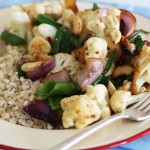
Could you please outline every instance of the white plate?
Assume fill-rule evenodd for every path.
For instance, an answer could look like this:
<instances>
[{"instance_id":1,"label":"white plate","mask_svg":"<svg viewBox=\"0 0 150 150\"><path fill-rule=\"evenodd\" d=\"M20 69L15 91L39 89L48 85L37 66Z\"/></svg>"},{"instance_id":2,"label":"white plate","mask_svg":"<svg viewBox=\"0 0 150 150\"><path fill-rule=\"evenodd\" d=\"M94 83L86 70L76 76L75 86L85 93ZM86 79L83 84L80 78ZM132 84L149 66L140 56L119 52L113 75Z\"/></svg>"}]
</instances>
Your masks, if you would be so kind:
<instances>
[{"instance_id":1,"label":"white plate","mask_svg":"<svg viewBox=\"0 0 150 150\"><path fill-rule=\"evenodd\" d=\"M10 123L0 119L0 148L9 148L6 146L16 147L14 148L33 149L48 149L52 147L70 137L80 131L80 130L75 129L57 130L52 130L34 129L13 124ZM79 143L72 148L77 149L83 149L87 148L100 147L106 145L105 148L111 147L117 144L117 145L121 144L125 144L125 143L140 137L146 134L150 133L150 119L142 122L137 122L126 120L120 120L113 123L103 128L91 136ZM150 20L139 15L135 14L138 23L137 28L137 29L141 29L141 28L145 30L150 31ZM5 24L8 19L9 15L9 10L10 9L6 8L0 10L0 21L1 19L0 28L0 32L2 31ZM89 9L92 7L92 3L87 3L79 2L78 5L81 10L85 9Z\"/></svg>"}]
</instances>

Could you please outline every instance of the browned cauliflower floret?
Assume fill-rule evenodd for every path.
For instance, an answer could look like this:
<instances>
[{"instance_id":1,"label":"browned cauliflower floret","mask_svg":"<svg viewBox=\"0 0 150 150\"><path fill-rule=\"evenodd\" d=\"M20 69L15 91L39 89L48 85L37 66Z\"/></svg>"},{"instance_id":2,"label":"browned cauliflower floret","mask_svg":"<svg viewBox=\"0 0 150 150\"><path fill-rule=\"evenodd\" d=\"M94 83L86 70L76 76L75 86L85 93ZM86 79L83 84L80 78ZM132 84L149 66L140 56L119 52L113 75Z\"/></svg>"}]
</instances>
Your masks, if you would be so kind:
<instances>
[{"instance_id":1,"label":"browned cauliflower floret","mask_svg":"<svg viewBox=\"0 0 150 150\"><path fill-rule=\"evenodd\" d=\"M56 19L60 18L62 14L63 8L61 5L62 4L57 3L53 3L46 1L41 4L44 5L45 9L45 14L48 15L53 18Z\"/></svg>"},{"instance_id":2,"label":"browned cauliflower floret","mask_svg":"<svg viewBox=\"0 0 150 150\"><path fill-rule=\"evenodd\" d=\"M99 107L100 107L101 113L100 119L103 119L111 115L111 113L110 109L108 105L108 102L109 98L107 89L104 85L100 84L99 84L95 86L90 85L86 87L86 93L92 100L96 101Z\"/></svg>"},{"instance_id":3,"label":"browned cauliflower floret","mask_svg":"<svg viewBox=\"0 0 150 150\"><path fill-rule=\"evenodd\" d=\"M37 35L39 36L35 36L30 43L28 47L30 55L31 54L37 54L38 52L38 54L42 53L47 54L50 52L51 48L51 46L48 41L43 38L44 37Z\"/></svg>"},{"instance_id":4,"label":"browned cauliflower floret","mask_svg":"<svg viewBox=\"0 0 150 150\"><path fill-rule=\"evenodd\" d=\"M81 67L79 62L77 61L73 55L69 54L61 53L59 53L55 55L56 63L56 64L52 71L50 72L55 73L61 71L64 69L66 69L72 78L79 69L80 71L80 67Z\"/></svg>"},{"instance_id":5,"label":"browned cauliflower floret","mask_svg":"<svg viewBox=\"0 0 150 150\"><path fill-rule=\"evenodd\" d=\"M99 16L97 12L95 11L81 11L77 13L77 17L78 15L81 19L83 24L82 30L80 34L80 40L83 42L88 38L89 34L89 32L87 26L89 22L96 21L96 22L99 21Z\"/></svg>"},{"instance_id":6,"label":"browned cauliflower floret","mask_svg":"<svg viewBox=\"0 0 150 150\"><path fill-rule=\"evenodd\" d=\"M61 106L64 111L62 119L63 125L66 129L67 128L74 126L77 128L81 128L85 127L94 122L100 119L103 119L111 115L110 109L108 105L108 92L105 86L100 84L95 86L89 85L86 88L86 93L83 95L77 95L62 99L61 104Z\"/></svg>"},{"instance_id":7,"label":"browned cauliflower floret","mask_svg":"<svg viewBox=\"0 0 150 150\"><path fill-rule=\"evenodd\" d=\"M61 106L64 111L62 119L63 124L64 128L67 128L75 126L77 128L83 128L92 123L96 121L100 118L101 112L99 106L98 106L96 101L94 101L91 99L86 95L81 95L79 96L77 95L62 99L61 104Z\"/></svg>"},{"instance_id":8,"label":"browned cauliflower floret","mask_svg":"<svg viewBox=\"0 0 150 150\"><path fill-rule=\"evenodd\" d=\"M134 73L134 75L132 83L131 90L133 94L138 94L140 91L140 89L144 83L149 83L150 85L150 47L149 47L145 45L144 47L143 45L142 52L141 50L140 55L137 61Z\"/></svg>"},{"instance_id":9,"label":"browned cauliflower floret","mask_svg":"<svg viewBox=\"0 0 150 150\"><path fill-rule=\"evenodd\" d=\"M84 46L86 50L85 51L85 60L87 60L89 58L98 58L105 59L107 54L107 44L106 40L96 37L92 37L90 38L85 42Z\"/></svg>"},{"instance_id":10,"label":"browned cauliflower floret","mask_svg":"<svg viewBox=\"0 0 150 150\"><path fill-rule=\"evenodd\" d=\"M104 34L105 28L106 28L104 23L100 22L100 20L96 19L98 20L93 20L88 22L87 24L87 28L89 33L93 35L91 36L95 36L101 38L105 38L105 32Z\"/></svg>"},{"instance_id":11,"label":"browned cauliflower floret","mask_svg":"<svg viewBox=\"0 0 150 150\"><path fill-rule=\"evenodd\" d=\"M147 95L146 91L145 93L143 93L136 95L132 95L132 93L128 91L125 91L121 90L119 91L115 91L111 97L110 100L110 106L115 113L119 113L123 112L126 108L126 107L139 101L145 96Z\"/></svg>"}]
</instances>

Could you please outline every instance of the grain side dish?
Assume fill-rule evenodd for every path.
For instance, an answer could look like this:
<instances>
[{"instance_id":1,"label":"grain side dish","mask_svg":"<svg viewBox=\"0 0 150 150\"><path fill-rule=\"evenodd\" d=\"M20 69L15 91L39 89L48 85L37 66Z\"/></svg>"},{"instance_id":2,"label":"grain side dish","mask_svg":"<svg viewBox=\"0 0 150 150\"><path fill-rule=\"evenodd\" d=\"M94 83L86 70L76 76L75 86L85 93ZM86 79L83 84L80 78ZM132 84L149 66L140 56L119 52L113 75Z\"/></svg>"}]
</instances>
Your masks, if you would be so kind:
<instances>
[{"instance_id":1,"label":"grain side dish","mask_svg":"<svg viewBox=\"0 0 150 150\"><path fill-rule=\"evenodd\" d=\"M1 34L1 39L5 44L5 48L0 53L0 117L9 122L33 128L51 129L74 128L83 128L95 122L106 118L116 113L121 113L130 105L137 102L150 91L150 41L142 39L143 35L147 36L149 33L142 30L135 30L137 24L136 19L132 13L123 9L111 8L104 8L94 3L91 8L83 11L78 10L75 0L65 0L54 3L47 1L32 4L24 6L14 6L10 8L11 14L6 25L4 30Z\"/></svg>"}]
</instances>

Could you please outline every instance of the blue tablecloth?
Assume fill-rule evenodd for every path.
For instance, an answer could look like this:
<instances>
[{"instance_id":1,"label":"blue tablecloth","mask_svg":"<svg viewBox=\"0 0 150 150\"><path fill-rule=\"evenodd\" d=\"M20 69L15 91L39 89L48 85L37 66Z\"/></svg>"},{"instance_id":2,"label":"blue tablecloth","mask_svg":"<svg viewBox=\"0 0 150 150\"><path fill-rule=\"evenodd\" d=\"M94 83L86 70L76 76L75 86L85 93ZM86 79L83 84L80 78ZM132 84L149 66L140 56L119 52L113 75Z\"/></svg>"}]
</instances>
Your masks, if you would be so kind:
<instances>
[{"instance_id":1,"label":"blue tablecloth","mask_svg":"<svg viewBox=\"0 0 150 150\"><path fill-rule=\"evenodd\" d=\"M143 15L150 18L150 1L146 0L141 0L145 5L145 7L142 5L143 6L137 5L137 3L141 1L139 0L133 0L138 2L136 3L135 2L135 6L132 2L132 4L128 1L127 0L125 4L125 0L121 0L117 2L115 1L117 0L81 0L87 2L87 1L98 2L102 4L106 4L115 6L120 8L124 8L129 10ZM110 150L150 150L150 135L148 135L144 137L133 142L123 145L119 147L113 148ZM31 2L35 2L38 0L0 0L0 7L6 7L12 5L26 3ZM126 4L129 3L131 4Z\"/></svg>"}]
</instances>

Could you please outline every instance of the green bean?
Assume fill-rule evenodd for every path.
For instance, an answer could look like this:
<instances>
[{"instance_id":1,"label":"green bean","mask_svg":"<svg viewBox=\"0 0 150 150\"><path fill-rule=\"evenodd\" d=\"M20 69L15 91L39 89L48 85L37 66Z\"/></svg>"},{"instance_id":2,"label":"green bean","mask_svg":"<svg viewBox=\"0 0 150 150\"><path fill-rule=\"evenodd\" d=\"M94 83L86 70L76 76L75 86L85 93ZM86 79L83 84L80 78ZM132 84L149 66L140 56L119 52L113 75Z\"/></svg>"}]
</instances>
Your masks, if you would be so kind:
<instances>
[{"instance_id":1,"label":"green bean","mask_svg":"<svg viewBox=\"0 0 150 150\"><path fill-rule=\"evenodd\" d=\"M1 39L5 42L13 46L27 45L26 44L26 40L12 33L5 31L3 31L1 35Z\"/></svg>"}]
</instances>

